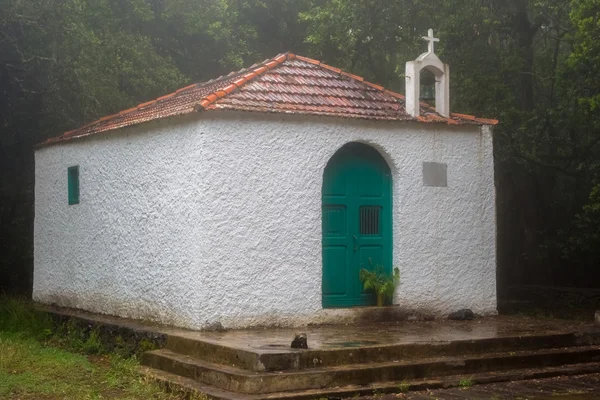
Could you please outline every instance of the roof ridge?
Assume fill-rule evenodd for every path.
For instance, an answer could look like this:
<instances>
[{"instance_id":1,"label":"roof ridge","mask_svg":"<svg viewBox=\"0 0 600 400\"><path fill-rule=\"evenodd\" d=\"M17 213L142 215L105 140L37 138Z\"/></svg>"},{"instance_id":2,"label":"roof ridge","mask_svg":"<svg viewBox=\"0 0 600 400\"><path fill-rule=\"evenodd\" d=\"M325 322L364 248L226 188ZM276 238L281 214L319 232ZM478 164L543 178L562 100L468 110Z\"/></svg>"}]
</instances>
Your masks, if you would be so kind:
<instances>
[{"instance_id":1,"label":"roof ridge","mask_svg":"<svg viewBox=\"0 0 600 400\"><path fill-rule=\"evenodd\" d=\"M258 65L253 69L248 67L248 72L232 83L225 87L218 89L207 95L200 101L197 104L194 108L197 110L200 108L205 109L217 100L232 92L236 89L244 85L248 82L267 71L277 67L287 60L293 60L296 56L292 53L281 53L274 58L265 60L264 62Z\"/></svg>"}]
</instances>

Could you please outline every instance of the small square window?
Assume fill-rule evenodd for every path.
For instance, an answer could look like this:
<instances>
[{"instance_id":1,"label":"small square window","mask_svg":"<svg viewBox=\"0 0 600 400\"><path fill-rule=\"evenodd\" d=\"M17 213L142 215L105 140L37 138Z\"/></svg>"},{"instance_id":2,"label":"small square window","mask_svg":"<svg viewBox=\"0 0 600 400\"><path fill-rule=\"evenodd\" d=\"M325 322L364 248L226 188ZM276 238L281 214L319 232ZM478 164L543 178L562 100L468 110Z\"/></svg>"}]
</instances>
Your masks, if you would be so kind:
<instances>
[{"instance_id":1,"label":"small square window","mask_svg":"<svg viewBox=\"0 0 600 400\"><path fill-rule=\"evenodd\" d=\"M70 205L79 204L80 200L79 199L80 194L79 181L79 166L73 166L68 168L68 204Z\"/></svg>"},{"instance_id":2,"label":"small square window","mask_svg":"<svg viewBox=\"0 0 600 400\"><path fill-rule=\"evenodd\" d=\"M423 186L443 187L447 187L447 165L442 163L432 162L423 162Z\"/></svg>"}]
</instances>

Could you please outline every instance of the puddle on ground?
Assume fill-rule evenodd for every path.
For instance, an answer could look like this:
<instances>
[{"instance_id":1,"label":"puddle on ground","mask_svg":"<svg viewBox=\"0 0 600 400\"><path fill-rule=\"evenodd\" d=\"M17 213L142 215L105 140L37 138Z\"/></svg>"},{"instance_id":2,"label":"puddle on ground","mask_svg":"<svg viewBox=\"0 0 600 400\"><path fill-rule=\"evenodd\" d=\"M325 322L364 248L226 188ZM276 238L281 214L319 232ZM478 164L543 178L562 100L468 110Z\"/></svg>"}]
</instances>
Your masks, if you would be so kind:
<instances>
[{"instance_id":1,"label":"puddle on ground","mask_svg":"<svg viewBox=\"0 0 600 400\"><path fill-rule=\"evenodd\" d=\"M264 349L290 349L290 347L289 345L277 344L267 344L259 347L257 348Z\"/></svg>"},{"instance_id":2,"label":"puddle on ground","mask_svg":"<svg viewBox=\"0 0 600 400\"><path fill-rule=\"evenodd\" d=\"M334 342L330 342L324 343L325 345L337 347L357 347L375 345L379 344L379 342L377 341L364 340L360 341L356 341Z\"/></svg>"}]
</instances>

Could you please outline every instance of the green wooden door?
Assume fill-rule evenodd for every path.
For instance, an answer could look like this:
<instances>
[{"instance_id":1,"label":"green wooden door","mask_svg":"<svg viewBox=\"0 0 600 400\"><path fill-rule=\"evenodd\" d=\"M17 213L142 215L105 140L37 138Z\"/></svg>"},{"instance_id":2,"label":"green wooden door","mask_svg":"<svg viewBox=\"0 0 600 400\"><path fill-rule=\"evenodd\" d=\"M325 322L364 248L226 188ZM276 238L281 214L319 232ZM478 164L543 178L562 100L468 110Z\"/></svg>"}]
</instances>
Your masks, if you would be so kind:
<instances>
[{"instance_id":1,"label":"green wooden door","mask_svg":"<svg viewBox=\"0 0 600 400\"><path fill-rule=\"evenodd\" d=\"M390 169L378 151L367 145L359 143L349 143L341 148L330 160L324 172L322 195L322 240L323 252L322 303L325 308L369 305L375 302L374 296L364 293L359 278L360 268L370 269L381 264L389 274L392 269L392 183Z\"/></svg>"}]
</instances>

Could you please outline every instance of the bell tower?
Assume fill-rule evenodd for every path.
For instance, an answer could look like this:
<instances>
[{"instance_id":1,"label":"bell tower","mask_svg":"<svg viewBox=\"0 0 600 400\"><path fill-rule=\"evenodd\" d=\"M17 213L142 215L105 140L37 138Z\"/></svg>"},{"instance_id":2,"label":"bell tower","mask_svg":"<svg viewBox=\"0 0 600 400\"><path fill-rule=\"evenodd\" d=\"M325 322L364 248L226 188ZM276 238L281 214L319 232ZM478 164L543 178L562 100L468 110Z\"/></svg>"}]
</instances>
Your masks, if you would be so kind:
<instances>
[{"instance_id":1,"label":"bell tower","mask_svg":"<svg viewBox=\"0 0 600 400\"><path fill-rule=\"evenodd\" d=\"M434 52L434 43L439 42L439 38L435 38L433 34L433 29L428 29L428 35L422 38L428 42L428 51L420 55L415 61L411 61L406 63L405 77L406 81L406 111L412 116L417 118L420 114L420 76L423 69L431 71L435 77L435 108L437 113L445 117L449 117L450 113L449 106L449 66L443 63Z\"/></svg>"}]
</instances>

